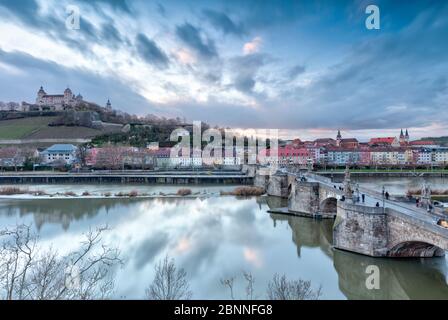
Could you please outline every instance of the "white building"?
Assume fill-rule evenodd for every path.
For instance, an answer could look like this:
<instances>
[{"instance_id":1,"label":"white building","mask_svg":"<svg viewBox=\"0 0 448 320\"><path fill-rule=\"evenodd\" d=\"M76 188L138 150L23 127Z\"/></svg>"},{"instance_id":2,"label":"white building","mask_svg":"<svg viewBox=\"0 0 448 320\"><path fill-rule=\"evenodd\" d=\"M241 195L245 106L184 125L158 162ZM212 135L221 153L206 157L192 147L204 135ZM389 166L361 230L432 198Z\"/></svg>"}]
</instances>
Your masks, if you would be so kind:
<instances>
[{"instance_id":1,"label":"white building","mask_svg":"<svg viewBox=\"0 0 448 320\"><path fill-rule=\"evenodd\" d=\"M448 164L448 147L441 147L434 150L434 154L433 158L436 163L439 164Z\"/></svg>"},{"instance_id":2,"label":"white building","mask_svg":"<svg viewBox=\"0 0 448 320\"><path fill-rule=\"evenodd\" d=\"M77 159L76 155L77 147L71 144L56 144L44 150L41 154L42 161L47 164L51 164L57 162L62 161L70 165L74 163Z\"/></svg>"}]
</instances>

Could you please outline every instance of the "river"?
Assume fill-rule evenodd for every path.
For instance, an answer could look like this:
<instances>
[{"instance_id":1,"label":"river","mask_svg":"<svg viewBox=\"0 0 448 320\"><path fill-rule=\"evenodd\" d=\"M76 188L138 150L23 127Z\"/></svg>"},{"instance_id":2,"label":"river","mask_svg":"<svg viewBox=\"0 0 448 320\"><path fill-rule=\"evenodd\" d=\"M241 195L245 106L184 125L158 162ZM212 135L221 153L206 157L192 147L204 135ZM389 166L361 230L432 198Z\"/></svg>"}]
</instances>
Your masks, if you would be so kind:
<instances>
[{"instance_id":1,"label":"river","mask_svg":"<svg viewBox=\"0 0 448 320\"><path fill-rule=\"evenodd\" d=\"M230 299L229 292L220 284L220 279L235 277L235 298L245 298L243 271L251 272L255 279L255 293L258 298L266 298L267 284L274 274L285 274L288 279L299 279L310 280L315 288L322 286L322 299L413 299L436 298L448 299L448 258L414 259L393 260L389 259L377 259L332 249L332 220L318 221L306 218L267 213L270 208L279 206L279 199L270 197L239 198L232 196L220 196L219 191L225 188L217 186L193 187L202 197L194 198L104 199L0 199L0 228L20 223L30 224L39 235L39 243L45 247L51 246L62 253L75 249L89 228L107 224L112 228L104 235L103 240L121 250L125 263L122 267L114 270L115 284L114 298L127 299L139 299L144 297L145 290L154 276L154 265L167 255L176 259L176 264L186 270L194 299ZM45 191L66 190L97 192L132 190L175 192L179 187L145 186L106 186L52 185L34 187ZM370 265L377 265L380 270L380 290L367 290L366 285L366 268Z\"/></svg>"}]
</instances>

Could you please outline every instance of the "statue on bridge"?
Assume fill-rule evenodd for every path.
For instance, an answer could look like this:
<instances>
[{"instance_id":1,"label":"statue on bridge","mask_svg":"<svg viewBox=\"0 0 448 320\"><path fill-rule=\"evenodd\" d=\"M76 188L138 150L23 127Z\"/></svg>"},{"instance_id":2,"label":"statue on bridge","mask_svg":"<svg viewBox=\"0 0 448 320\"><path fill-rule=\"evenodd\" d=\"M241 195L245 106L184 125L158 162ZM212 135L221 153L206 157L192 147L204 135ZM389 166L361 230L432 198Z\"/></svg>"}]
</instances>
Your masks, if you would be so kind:
<instances>
[{"instance_id":1,"label":"statue on bridge","mask_svg":"<svg viewBox=\"0 0 448 320\"><path fill-rule=\"evenodd\" d=\"M426 207L429 212L431 208L432 210L431 197L431 188L429 184L425 183L424 183L421 190L421 202L420 200L421 206Z\"/></svg>"},{"instance_id":2,"label":"statue on bridge","mask_svg":"<svg viewBox=\"0 0 448 320\"><path fill-rule=\"evenodd\" d=\"M351 180L349 168L350 167L346 166L343 184L344 184L344 195L346 200L353 200L353 192L351 184Z\"/></svg>"}]
</instances>

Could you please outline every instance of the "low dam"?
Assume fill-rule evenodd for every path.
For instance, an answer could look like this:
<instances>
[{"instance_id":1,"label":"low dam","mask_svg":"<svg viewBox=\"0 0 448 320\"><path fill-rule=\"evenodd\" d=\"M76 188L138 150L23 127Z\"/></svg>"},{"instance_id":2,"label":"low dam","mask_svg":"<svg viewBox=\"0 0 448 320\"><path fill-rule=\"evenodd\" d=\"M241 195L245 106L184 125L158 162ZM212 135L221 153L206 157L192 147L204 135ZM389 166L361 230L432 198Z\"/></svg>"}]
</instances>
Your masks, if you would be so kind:
<instances>
[{"instance_id":1,"label":"low dam","mask_svg":"<svg viewBox=\"0 0 448 320\"><path fill-rule=\"evenodd\" d=\"M78 183L132 183L155 184L242 184L244 185L253 183L253 175L246 171L145 171L96 171L92 172L6 172L0 173L0 184L29 184Z\"/></svg>"}]
</instances>

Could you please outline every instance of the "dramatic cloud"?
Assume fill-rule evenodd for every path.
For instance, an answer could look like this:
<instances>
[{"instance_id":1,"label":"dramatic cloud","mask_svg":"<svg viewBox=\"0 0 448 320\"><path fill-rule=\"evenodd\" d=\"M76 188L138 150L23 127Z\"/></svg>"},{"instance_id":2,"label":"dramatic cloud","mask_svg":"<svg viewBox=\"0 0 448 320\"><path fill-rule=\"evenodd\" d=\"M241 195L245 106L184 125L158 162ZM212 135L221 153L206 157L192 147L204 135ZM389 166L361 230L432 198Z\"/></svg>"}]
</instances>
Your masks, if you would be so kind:
<instances>
[{"instance_id":1,"label":"dramatic cloud","mask_svg":"<svg viewBox=\"0 0 448 320\"><path fill-rule=\"evenodd\" d=\"M157 67L162 69L167 67L169 63L169 60L165 53L161 50L153 40L149 39L143 34L139 34L136 39L137 45L137 49L140 55L144 60L153 65Z\"/></svg>"},{"instance_id":2,"label":"dramatic cloud","mask_svg":"<svg viewBox=\"0 0 448 320\"><path fill-rule=\"evenodd\" d=\"M288 71L288 76L290 79L294 79L299 75L303 73L304 73L306 68L302 65L296 65Z\"/></svg>"},{"instance_id":3,"label":"dramatic cloud","mask_svg":"<svg viewBox=\"0 0 448 320\"><path fill-rule=\"evenodd\" d=\"M208 58L216 57L217 53L214 41L209 38L205 38L201 34L200 30L189 23L184 24L176 27L176 34L184 43L203 57Z\"/></svg>"},{"instance_id":4,"label":"dramatic cloud","mask_svg":"<svg viewBox=\"0 0 448 320\"><path fill-rule=\"evenodd\" d=\"M405 5L379 0L381 12L381 30L366 30L364 23L366 2L297 1L291 0L280 1L236 0L186 3L179 0L151 2L140 0L129 1L45 0L2 0L0 4L0 79L2 86L0 100L33 102L38 86L43 85L50 92L60 92L68 84L87 99L102 105L110 97L115 107L141 116L149 112L236 127L275 127L283 129L333 130L340 127L349 130L379 129L382 133L402 127L413 127L413 131L424 134L425 130L443 130L448 119L448 60L445 55L448 50L448 3L440 1L413 1ZM69 30L65 28L66 5L77 5L80 10L81 30Z\"/></svg>"},{"instance_id":5,"label":"dramatic cloud","mask_svg":"<svg viewBox=\"0 0 448 320\"><path fill-rule=\"evenodd\" d=\"M203 13L207 20L217 29L221 31L226 34L232 34L240 36L245 33L244 29L241 23L237 24L227 15L223 13L208 9L203 11Z\"/></svg>"},{"instance_id":6,"label":"dramatic cloud","mask_svg":"<svg viewBox=\"0 0 448 320\"><path fill-rule=\"evenodd\" d=\"M248 93L252 92L256 82L255 78L259 69L266 63L267 57L261 54L253 54L234 58L232 61L232 65L234 72L234 85L236 89L242 92Z\"/></svg>"}]
</instances>

